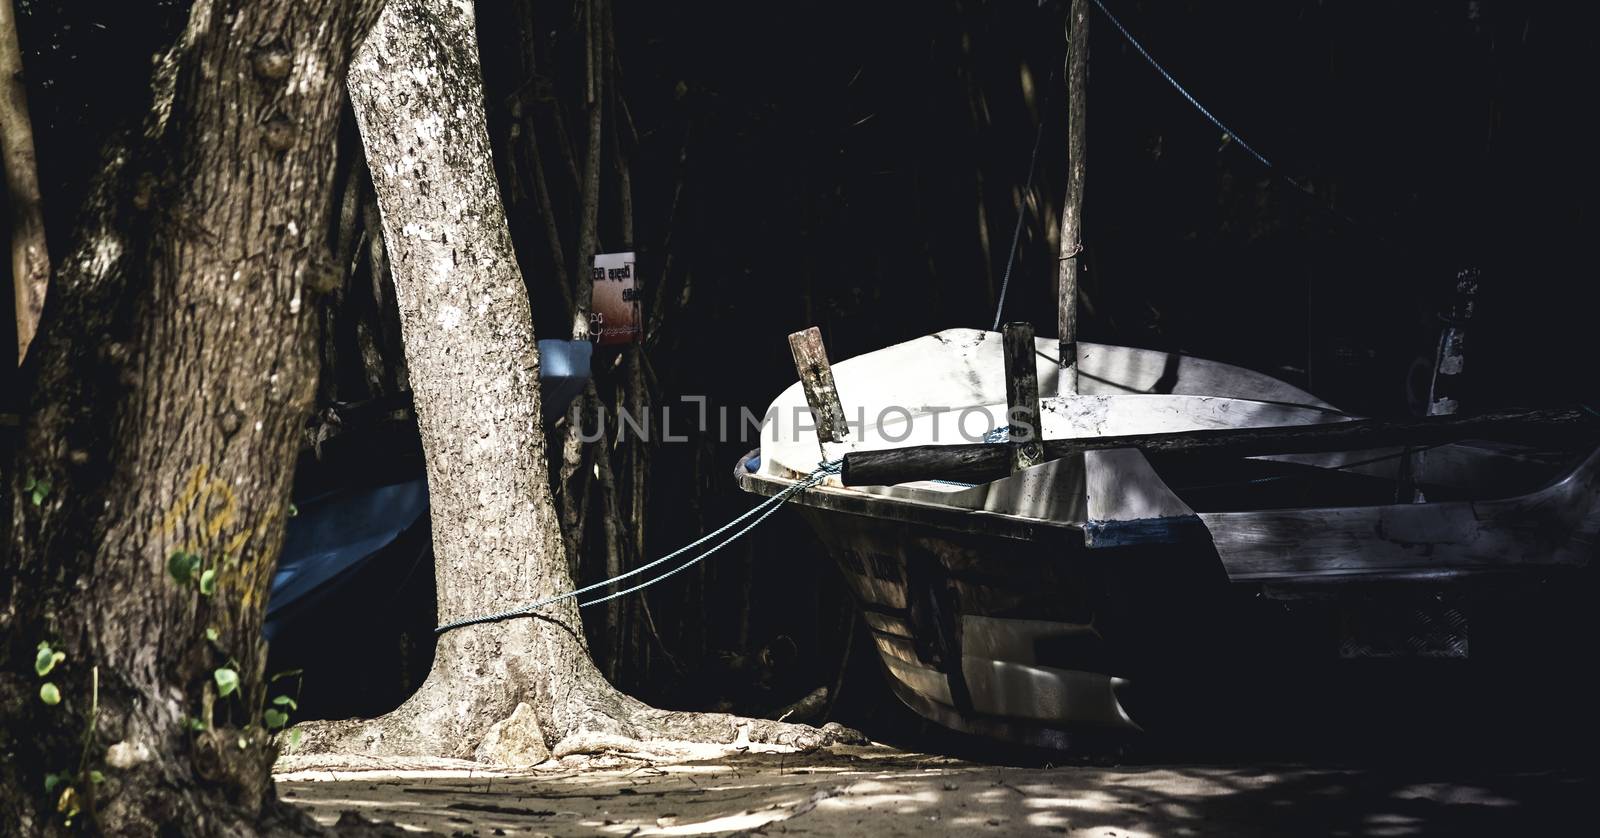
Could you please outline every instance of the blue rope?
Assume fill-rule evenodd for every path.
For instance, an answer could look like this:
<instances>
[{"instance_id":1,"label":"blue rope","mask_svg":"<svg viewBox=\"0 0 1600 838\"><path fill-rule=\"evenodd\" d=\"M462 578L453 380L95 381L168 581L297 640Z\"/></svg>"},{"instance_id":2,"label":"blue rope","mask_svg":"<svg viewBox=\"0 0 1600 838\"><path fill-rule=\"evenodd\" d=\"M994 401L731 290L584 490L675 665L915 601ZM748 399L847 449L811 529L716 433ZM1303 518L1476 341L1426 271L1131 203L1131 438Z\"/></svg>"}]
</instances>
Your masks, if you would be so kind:
<instances>
[{"instance_id":1,"label":"blue rope","mask_svg":"<svg viewBox=\"0 0 1600 838\"><path fill-rule=\"evenodd\" d=\"M1025 209L1027 200L1032 196L1035 171L1046 120L1046 111L1055 82L1055 75L1053 71L1046 86L1046 92L1039 111L1039 121L1022 199L1019 207L997 304L995 316L991 331L998 331L1001 325L1004 306L1012 271L1015 264L1020 237L1026 216Z\"/></svg>"},{"instance_id":2,"label":"blue rope","mask_svg":"<svg viewBox=\"0 0 1600 838\"><path fill-rule=\"evenodd\" d=\"M986 433L982 441L986 444L993 444L1009 442L1010 425L1004 425L992 429ZM933 478L930 482L966 488L972 488L978 484Z\"/></svg>"},{"instance_id":3,"label":"blue rope","mask_svg":"<svg viewBox=\"0 0 1600 838\"><path fill-rule=\"evenodd\" d=\"M1191 94L1158 62L1106 6L1102 0L1093 0L1094 4L1110 21L1137 52L1189 103L1228 138L1235 142L1272 174L1311 199L1321 208L1352 228L1371 234L1363 225L1333 205L1306 185L1284 173L1224 124Z\"/></svg>"},{"instance_id":4,"label":"blue rope","mask_svg":"<svg viewBox=\"0 0 1600 838\"><path fill-rule=\"evenodd\" d=\"M652 569L720 536L737 525L760 513L753 521L724 540L680 566L625 590L579 604L580 608L605 602L660 582L703 560L749 531L771 514L784 502L796 495L821 483L830 475L838 474L842 466L842 460L822 463L809 475L701 538L663 557L630 571L575 590L547 597L532 603L492 614L469 617L442 624L436 628L436 634L467 626L529 616L535 612L552 604L602 588Z\"/></svg>"},{"instance_id":5,"label":"blue rope","mask_svg":"<svg viewBox=\"0 0 1600 838\"><path fill-rule=\"evenodd\" d=\"M1265 157L1244 141L1238 134L1227 127L1191 94L1159 63L1106 6L1101 0L1093 0L1094 4L1110 21L1137 52L1181 95L1198 111L1216 127L1251 155L1269 170L1275 170L1274 165Z\"/></svg>"}]
</instances>

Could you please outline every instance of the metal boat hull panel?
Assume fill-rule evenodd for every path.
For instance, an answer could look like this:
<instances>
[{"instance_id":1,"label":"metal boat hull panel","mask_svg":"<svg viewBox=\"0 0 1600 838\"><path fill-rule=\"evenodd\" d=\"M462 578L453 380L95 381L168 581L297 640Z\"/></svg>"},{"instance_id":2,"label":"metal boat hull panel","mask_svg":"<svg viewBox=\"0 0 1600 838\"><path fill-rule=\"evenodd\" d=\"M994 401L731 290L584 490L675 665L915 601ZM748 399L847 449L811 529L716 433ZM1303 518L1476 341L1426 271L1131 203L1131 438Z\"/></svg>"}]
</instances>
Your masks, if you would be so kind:
<instances>
[{"instance_id":1,"label":"metal boat hull panel","mask_svg":"<svg viewBox=\"0 0 1600 838\"><path fill-rule=\"evenodd\" d=\"M1074 730L1138 730L1118 697L1125 684L1116 655L1130 653L1136 644L1120 646L1102 632L1117 623L1121 605L1113 595L1119 584L1102 557L1111 553L1087 551L1075 530L1059 530L1031 539L956 530L801 506L801 510L833 558L856 599L895 693L915 711L957 729L1052 747ZM1154 588L1162 585L1158 564L1182 560L1170 549L1165 555L1148 554L1143 574Z\"/></svg>"}]
</instances>

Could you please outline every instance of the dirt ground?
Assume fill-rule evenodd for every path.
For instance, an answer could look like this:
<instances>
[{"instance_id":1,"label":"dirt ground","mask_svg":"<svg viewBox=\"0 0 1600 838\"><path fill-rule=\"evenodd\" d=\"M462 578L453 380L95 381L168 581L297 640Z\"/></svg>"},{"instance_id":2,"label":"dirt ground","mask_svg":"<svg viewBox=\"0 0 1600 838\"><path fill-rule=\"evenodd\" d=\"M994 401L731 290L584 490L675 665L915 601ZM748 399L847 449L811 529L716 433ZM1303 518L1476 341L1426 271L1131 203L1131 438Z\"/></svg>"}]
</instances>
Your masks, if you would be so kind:
<instances>
[{"instance_id":1,"label":"dirt ground","mask_svg":"<svg viewBox=\"0 0 1600 838\"><path fill-rule=\"evenodd\" d=\"M636 762L543 767L522 773L485 772L468 764L440 762L362 771L330 770L305 761L280 765L279 793L330 826L348 809L411 830L453 835L641 836L776 834L918 836L993 834L1054 834L1111 838L1199 835L1391 836L1568 834L1588 820L1583 811L1600 790L1594 772L1578 768L1488 768L1452 763L1357 768L1306 764L1060 766L1002 767L869 745L804 754L746 753L662 764Z\"/></svg>"}]
</instances>

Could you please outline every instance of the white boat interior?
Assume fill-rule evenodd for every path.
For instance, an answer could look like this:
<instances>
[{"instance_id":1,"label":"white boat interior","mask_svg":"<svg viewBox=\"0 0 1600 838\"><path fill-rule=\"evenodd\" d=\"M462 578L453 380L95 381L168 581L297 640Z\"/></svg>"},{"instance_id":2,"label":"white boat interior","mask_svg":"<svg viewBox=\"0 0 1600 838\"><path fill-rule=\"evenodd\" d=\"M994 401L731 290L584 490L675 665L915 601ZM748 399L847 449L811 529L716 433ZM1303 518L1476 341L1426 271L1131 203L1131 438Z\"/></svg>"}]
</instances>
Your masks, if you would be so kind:
<instances>
[{"instance_id":1,"label":"white boat interior","mask_svg":"<svg viewBox=\"0 0 1600 838\"><path fill-rule=\"evenodd\" d=\"M1008 425L1000 334L972 329L950 329L836 363L832 372L850 424L850 441L820 448L800 383L788 387L772 404L762 436L760 473L778 478L810 474L826 451L829 460L855 450L875 450L915 445L993 441L993 432ZM1052 439L1342 421L1352 417L1281 380L1231 365L1159 351L1086 343L1079 344L1081 394L1041 398L1042 439ZM976 486L931 480L886 487L866 487L856 490L907 500L981 510L1039 520L1083 522L1082 468L1059 460L988 485ZM1041 394L1059 390L1055 341L1037 339L1037 374ZM836 476L823 485L843 489ZM1149 499L1129 498L1144 505Z\"/></svg>"},{"instance_id":2,"label":"white boat interior","mask_svg":"<svg viewBox=\"0 0 1600 838\"><path fill-rule=\"evenodd\" d=\"M1228 474L1188 475L1182 485L1136 449L1094 451L1041 464L982 486L928 479L894 486L846 487L833 475L812 492L837 498L874 499L870 513L895 515L895 507L928 507L972 513L980 519L1083 528L1089 546L1116 546L1134 539L1162 540L1169 534L1150 522L1204 522L1227 560L1230 552L1260 570L1298 546L1282 530L1301 525L1279 514L1270 534L1259 529L1273 511L1290 510L1358 523L1379 516L1395 520L1462 517L1440 531L1445 538L1494 512L1483 500L1527 501L1538 491L1555 494L1543 506L1562 511L1551 524L1571 532L1595 523L1592 492L1570 481L1585 470L1568 471L1590 451L1532 451L1527 447L1463 441L1426 450L1429 484L1457 503L1415 504L1395 491L1414 457L1402 448L1249 458ZM995 442L1007 424L1002 340L998 333L971 329L950 329L835 363L831 368L850 428L848 441L819 445L802 387L797 381L773 401L762 434L757 477L786 484L849 452L918 445ZM1273 376L1224 363L1152 350L1080 342L1080 394L1045 396L1041 401L1042 437L1047 440L1134 434L1330 423L1358 419ZM1321 480L1326 509L1298 509L1292 494L1269 482L1290 471L1298 484ZM1059 390L1055 341L1036 340L1037 375L1042 395ZM1358 534L1343 532L1327 550L1361 553ZM1241 502L1241 489L1253 489Z\"/></svg>"}]
</instances>

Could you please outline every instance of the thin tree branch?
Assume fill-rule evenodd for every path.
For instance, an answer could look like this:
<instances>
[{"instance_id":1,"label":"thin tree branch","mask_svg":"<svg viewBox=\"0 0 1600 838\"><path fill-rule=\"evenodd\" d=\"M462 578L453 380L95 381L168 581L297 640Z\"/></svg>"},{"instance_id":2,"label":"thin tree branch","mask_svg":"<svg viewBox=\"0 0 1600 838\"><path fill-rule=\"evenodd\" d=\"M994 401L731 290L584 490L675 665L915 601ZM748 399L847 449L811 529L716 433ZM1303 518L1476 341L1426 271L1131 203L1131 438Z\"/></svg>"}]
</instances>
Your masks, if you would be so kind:
<instances>
[{"instance_id":1,"label":"thin tree branch","mask_svg":"<svg viewBox=\"0 0 1600 838\"><path fill-rule=\"evenodd\" d=\"M524 152L527 164L523 169L532 171L533 191L543 220L547 243L555 271L556 284L562 296L566 311L573 311L572 285L557 215L554 208L548 179L538 141L536 123L531 108L519 106L514 110L521 119L521 129L526 141ZM519 25L523 47L519 52L521 59L525 85L532 84L538 75L535 47L537 39L530 1L519 4Z\"/></svg>"},{"instance_id":2,"label":"thin tree branch","mask_svg":"<svg viewBox=\"0 0 1600 838\"><path fill-rule=\"evenodd\" d=\"M589 74L587 107L589 120L586 158L581 196L578 243L571 275L574 281L572 335L574 339L585 339L589 333L589 317L593 294L592 265L597 246L600 169L602 162L604 69L603 56L604 50L603 23L608 7L606 0L590 0L588 11L588 40Z\"/></svg>"},{"instance_id":3,"label":"thin tree branch","mask_svg":"<svg viewBox=\"0 0 1600 838\"><path fill-rule=\"evenodd\" d=\"M604 66L601 62L603 51L602 22L607 0L589 0L587 25L589 78L589 128L587 156L580 213L579 238L572 274L574 284L571 337L578 341L589 337L589 319L593 290L592 264L596 248L599 192L599 172L601 164L603 103L602 99ZM576 501L584 492L579 486L585 479L579 468L582 461L581 418L595 401L594 389L592 385L569 409L567 426L562 448L561 477L564 523L578 525Z\"/></svg>"}]
</instances>

